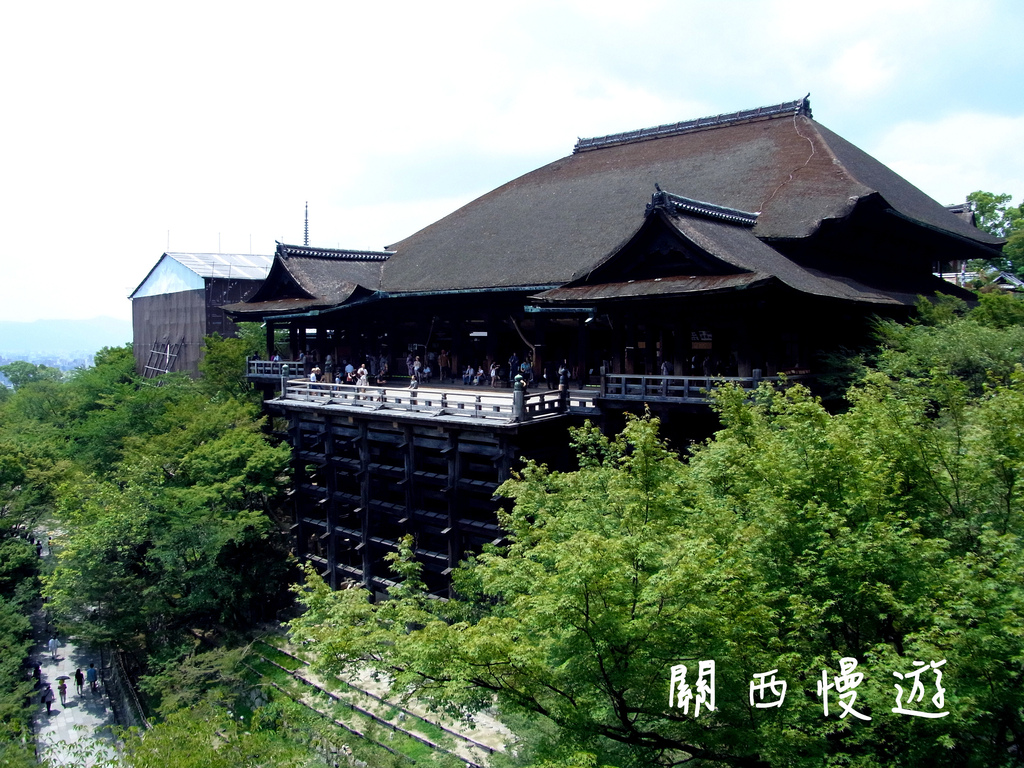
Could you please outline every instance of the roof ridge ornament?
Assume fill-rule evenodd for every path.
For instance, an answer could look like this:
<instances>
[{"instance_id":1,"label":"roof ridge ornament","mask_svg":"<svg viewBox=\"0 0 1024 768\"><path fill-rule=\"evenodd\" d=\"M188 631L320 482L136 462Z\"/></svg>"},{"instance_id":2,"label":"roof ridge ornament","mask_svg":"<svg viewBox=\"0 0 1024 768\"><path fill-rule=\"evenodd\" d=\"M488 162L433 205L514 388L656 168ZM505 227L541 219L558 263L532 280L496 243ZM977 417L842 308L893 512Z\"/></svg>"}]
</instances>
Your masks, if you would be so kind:
<instances>
[{"instance_id":1,"label":"roof ridge ornament","mask_svg":"<svg viewBox=\"0 0 1024 768\"><path fill-rule=\"evenodd\" d=\"M808 93L804 98L779 104L691 120L591 138L579 138L573 150L573 154L607 147L640 142L731 125L790 116L803 115L809 118L813 117L810 106Z\"/></svg>"},{"instance_id":2,"label":"roof ridge ornament","mask_svg":"<svg viewBox=\"0 0 1024 768\"><path fill-rule=\"evenodd\" d=\"M647 205L644 213L645 217L656 211L663 211L673 215L686 214L716 220L747 227L752 227L756 224L759 212L750 212L684 197L661 190L660 185L655 183L656 192L652 196L651 202Z\"/></svg>"},{"instance_id":3,"label":"roof ridge ornament","mask_svg":"<svg viewBox=\"0 0 1024 768\"><path fill-rule=\"evenodd\" d=\"M347 261L385 261L396 252L392 251L371 251L344 249L333 249L314 247L289 245L276 241L276 255L284 259L291 257L308 257Z\"/></svg>"}]
</instances>

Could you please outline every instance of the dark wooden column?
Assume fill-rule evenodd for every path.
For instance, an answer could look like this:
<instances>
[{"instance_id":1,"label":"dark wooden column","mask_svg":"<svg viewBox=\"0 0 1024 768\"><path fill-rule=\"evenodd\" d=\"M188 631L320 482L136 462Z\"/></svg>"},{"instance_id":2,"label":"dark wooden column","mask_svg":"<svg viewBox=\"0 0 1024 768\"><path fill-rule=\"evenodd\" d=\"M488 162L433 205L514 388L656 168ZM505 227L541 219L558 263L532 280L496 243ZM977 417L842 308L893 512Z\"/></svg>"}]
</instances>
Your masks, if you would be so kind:
<instances>
[{"instance_id":1,"label":"dark wooden column","mask_svg":"<svg viewBox=\"0 0 1024 768\"><path fill-rule=\"evenodd\" d=\"M460 542L458 536L459 480L461 476L461 458L459 448L458 432L453 430L448 433L447 445L443 450L447 457L447 465L448 475L446 488L447 502L447 527L450 531L446 537L447 549L447 567L449 572L456 567L462 555ZM449 586L449 597L452 591Z\"/></svg>"},{"instance_id":2,"label":"dark wooden column","mask_svg":"<svg viewBox=\"0 0 1024 768\"><path fill-rule=\"evenodd\" d=\"M404 491L404 503L405 511L404 518L411 521L415 521L415 465L416 451L414 427L410 424L404 424L403 431L404 448L403 455L403 475L402 484Z\"/></svg>"},{"instance_id":3,"label":"dark wooden column","mask_svg":"<svg viewBox=\"0 0 1024 768\"><path fill-rule=\"evenodd\" d=\"M539 382L544 372L548 356L551 352L546 345L547 341L546 337L547 323L547 319L543 314L536 315L534 327L533 341L535 345L535 355L533 363L534 375Z\"/></svg>"},{"instance_id":4,"label":"dark wooden column","mask_svg":"<svg viewBox=\"0 0 1024 768\"><path fill-rule=\"evenodd\" d=\"M303 519L302 486L307 480L305 469L305 462L299 455L302 448L301 429L301 417L299 413L292 412L289 425L289 440L292 449L291 460L293 482L291 496L294 503L294 509L297 543L297 551L301 554L316 554L310 549L308 538L311 532Z\"/></svg>"},{"instance_id":5,"label":"dark wooden column","mask_svg":"<svg viewBox=\"0 0 1024 768\"><path fill-rule=\"evenodd\" d=\"M594 323L586 323L586 317L579 317L577 320L577 349L576 353L577 357L576 363L579 368L579 382L573 382L582 385L588 383L587 379L588 363L588 356L590 352L590 327Z\"/></svg>"},{"instance_id":6,"label":"dark wooden column","mask_svg":"<svg viewBox=\"0 0 1024 768\"><path fill-rule=\"evenodd\" d=\"M276 327L274 323L270 321L266 321L266 345L267 359L270 361L275 353L275 331Z\"/></svg>"},{"instance_id":7,"label":"dark wooden column","mask_svg":"<svg viewBox=\"0 0 1024 768\"><path fill-rule=\"evenodd\" d=\"M338 589L337 565L338 561L337 535L338 515L336 496L337 486L336 469L333 460L335 453L335 441L330 416L325 416L324 452L325 462L323 470L326 475L325 482L327 493L326 507L327 539L327 558L330 570L330 584L332 589Z\"/></svg>"},{"instance_id":8,"label":"dark wooden column","mask_svg":"<svg viewBox=\"0 0 1024 768\"><path fill-rule=\"evenodd\" d=\"M364 586L369 587L372 576L372 561L370 543L371 528L370 511L370 489L371 481L369 464L371 455L369 442L367 422L360 420L358 427L358 446L360 466L359 474L360 490L360 543L358 547L361 553L362 560L363 582Z\"/></svg>"}]
</instances>

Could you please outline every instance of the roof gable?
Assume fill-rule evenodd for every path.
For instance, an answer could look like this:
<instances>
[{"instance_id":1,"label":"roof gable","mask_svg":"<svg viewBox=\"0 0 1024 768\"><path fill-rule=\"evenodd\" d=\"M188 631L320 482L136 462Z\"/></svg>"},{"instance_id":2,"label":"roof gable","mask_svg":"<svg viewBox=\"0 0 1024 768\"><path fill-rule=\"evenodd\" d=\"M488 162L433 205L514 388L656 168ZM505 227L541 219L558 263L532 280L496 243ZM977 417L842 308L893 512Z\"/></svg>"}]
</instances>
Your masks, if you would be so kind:
<instances>
[{"instance_id":1,"label":"roof gable","mask_svg":"<svg viewBox=\"0 0 1024 768\"><path fill-rule=\"evenodd\" d=\"M873 304L914 305L919 293L932 293L943 283L926 273L908 282L890 279L880 282L804 267L757 238L752 231L754 215L684 198L658 190L648 207L646 219L631 239L588 274L561 287L537 294L532 299L539 304L571 306L590 305L599 301L642 300L668 296L701 295L776 285L809 295ZM673 254L664 259L663 251Z\"/></svg>"},{"instance_id":2,"label":"roof gable","mask_svg":"<svg viewBox=\"0 0 1024 768\"><path fill-rule=\"evenodd\" d=\"M128 298L133 299L196 290L202 290L205 286L204 278L165 253L161 257L145 278Z\"/></svg>"},{"instance_id":3,"label":"roof gable","mask_svg":"<svg viewBox=\"0 0 1024 768\"><path fill-rule=\"evenodd\" d=\"M644 222L631 239L574 284L591 284L607 282L658 279L676 276L692 277L730 275L752 271L722 258L697 244L693 239L683 234L669 217L680 214L720 221L748 229L756 222L756 214L749 213L690 199L664 192L658 188L645 212Z\"/></svg>"},{"instance_id":4,"label":"roof gable","mask_svg":"<svg viewBox=\"0 0 1024 768\"><path fill-rule=\"evenodd\" d=\"M315 298L314 294L302 287L289 270L287 265L279 259L275 259L267 278L264 282L248 301L252 303L267 301L276 301L284 299L301 299L306 300Z\"/></svg>"},{"instance_id":5,"label":"roof gable","mask_svg":"<svg viewBox=\"0 0 1024 768\"><path fill-rule=\"evenodd\" d=\"M267 279L248 301L226 307L233 313L266 313L299 312L338 306L369 297L380 289L381 269L391 255L388 251L361 251L295 246L278 243L273 264Z\"/></svg>"}]
</instances>

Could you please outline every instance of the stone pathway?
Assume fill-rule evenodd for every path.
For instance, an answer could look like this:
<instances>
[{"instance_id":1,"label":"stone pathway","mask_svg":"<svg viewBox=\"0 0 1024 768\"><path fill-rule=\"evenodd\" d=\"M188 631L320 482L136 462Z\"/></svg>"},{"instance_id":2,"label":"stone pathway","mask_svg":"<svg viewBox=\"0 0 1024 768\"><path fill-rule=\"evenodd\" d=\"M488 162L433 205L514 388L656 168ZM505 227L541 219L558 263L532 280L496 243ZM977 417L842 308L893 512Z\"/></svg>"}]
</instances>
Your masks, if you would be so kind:
<instances>
[{"instance_id":1,"label":"stone pathway","mask_svg":"<svg viewBox=\"0 0 1024 768\"><path fill-rule=\"evenodd\" d=\"M115 754L113 737L110 726L116 725L113 711L100 681L96 693L90 692L88 682L84 683L82 695L77 693L74 678L75 668L81 668L84 674L90 663L100 665L100 658L68 642L62 642L54 661L46 647L48 636L37 644L32 653L32 661L41 665L42 688L35 693L34 700L39 703L41 693L49 683L56 697L48 714L44 704L38 703L33 720L40 757L48 758L55 765L82 765L82 747L93 755L87 766L98 760L112 758ZM62 704L59 699L57 684L59 675L68 675L66 704ZM93 744L77 744L73 754L61 746L89 739Z\"/></svg>"}]
</instances>

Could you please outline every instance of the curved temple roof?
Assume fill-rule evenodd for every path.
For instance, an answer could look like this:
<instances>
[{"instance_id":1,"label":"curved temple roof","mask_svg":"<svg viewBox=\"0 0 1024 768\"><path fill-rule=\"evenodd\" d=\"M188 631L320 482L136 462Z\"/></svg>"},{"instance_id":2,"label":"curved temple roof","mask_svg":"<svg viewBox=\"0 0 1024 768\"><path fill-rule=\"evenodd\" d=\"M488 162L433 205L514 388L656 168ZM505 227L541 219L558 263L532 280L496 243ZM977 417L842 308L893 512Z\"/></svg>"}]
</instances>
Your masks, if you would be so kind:
<instances>
[{"instance_id":1,"label":"curved temple roof","mask_svg":"<svg viewBox=\"0 0 1024 768\"><path fill-rule=\"evenodd\" d=\"M382 252L348 251L278 244L275 263L264 286L248 302L227 308L246 315L323 311L371 298L423 293L506 291L532 292L562 285L535 298L542 302L572 301L572 295L593 294L599 287L579 281L612 258L635 237L654 207L684 235L724 262L750 260L743 274L686 276L687 282L661 278L647 287L654 293L715 290L772 279L807 293L874 303L911 303L916 291L932 288L927 249L908 255L894 247L893 259L914 259L915 285L895 277L883 290L848 275L842 276L798 265L778 251L792 252L787 245L811 241L827 222L854 221L853 212L864 212L872 232L883 238L896 219L927 231L930 245L967 258L998 248L1001 242L936 202L881 163L815 121L806 98L767 107L579 141L572 154L508 182ZM643 206L652 188L659 190L645 214ZM635 284L617 296L624 297L640 289Z\"/></svg>"},{"instance_id":2,"label":"curved temple roof","mask_svg":"<svg viewBox=\"0 0 1024 768\"><path fill-rule=\"evenodd\" d=\"M296 246L277 243L276 257L265 282L248 301L223 308L232 313L259 313L268 315L326 309L341 305L354 299L366 297L379 290L382 266L393 253L389 251L360 251Z\"/></svg>"},{"instance_id":3,"label":"curved temple roof","mask_svg":"<svg viewBox=\"0 0 1024 768\"><path fill-rule=\"evenodd\" d=\"M580 142L575 153L509 182L392 246L395 254L384 266L382 287L389 293L546 284L571 281L625 242L638 227L637 210L657 183L681 196L759 214L752 233L763 240L791 240L810 237L825 220L846 218L863 198L877 194L901 217L984 248L1001 242L965 222L873 158L813 120L806 99L779 105Z\"/></svg>"}]
</instances>

